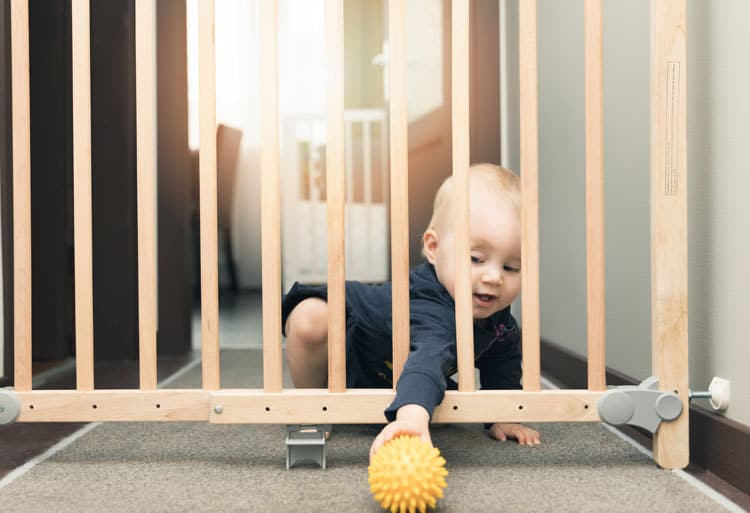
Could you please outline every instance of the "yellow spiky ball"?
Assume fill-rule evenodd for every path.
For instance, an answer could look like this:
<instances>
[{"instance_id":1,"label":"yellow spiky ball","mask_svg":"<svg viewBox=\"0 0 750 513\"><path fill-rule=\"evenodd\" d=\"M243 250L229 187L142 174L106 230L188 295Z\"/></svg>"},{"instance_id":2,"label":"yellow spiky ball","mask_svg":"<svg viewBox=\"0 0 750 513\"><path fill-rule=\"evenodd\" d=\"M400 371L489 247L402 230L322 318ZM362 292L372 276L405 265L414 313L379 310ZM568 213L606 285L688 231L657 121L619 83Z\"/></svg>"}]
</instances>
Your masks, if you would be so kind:
<instances>
[{"instance_id":1,"label":"yellow spiky ball","mask_svg":"<svg viewBox=\"0 0 750 513\"><path fill-rule=\"evenodd\" d=\"M388 442L377 451L368 468L368 479L371 491L375 499L385 509L395 513L425 513L428 506L435 509L437 499L442 498L448 472L445 467L446 460L440 456L439 450L420 440L419 437L402 435Z\"/></svg>"}]
</instances>

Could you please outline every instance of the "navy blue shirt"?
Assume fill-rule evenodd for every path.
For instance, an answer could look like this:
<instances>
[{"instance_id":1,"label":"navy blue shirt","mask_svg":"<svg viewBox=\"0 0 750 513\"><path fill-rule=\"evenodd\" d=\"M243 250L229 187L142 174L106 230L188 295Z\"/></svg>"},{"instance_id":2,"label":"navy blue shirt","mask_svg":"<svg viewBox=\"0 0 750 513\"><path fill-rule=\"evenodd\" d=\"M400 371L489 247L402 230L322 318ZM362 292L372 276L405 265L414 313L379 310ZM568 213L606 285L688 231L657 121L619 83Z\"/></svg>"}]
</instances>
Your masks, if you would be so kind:
<instances>
[{"instance_id":1,"label":"navy blue shirt","mask_svg":"<svg viewBox=\"0 0 750 513\"><path fill-rule=\"evenodd\" d=\"M446 388L455 388L455 383L448 378L457 371L455 325L455 304L449 293L438 280L432 265L426 262L410 271L410 352L396 388L396 397L384 412L388 421L394 420L398 409L407 404L417 404L425 408L431 416L436 406L443 400ZM390 388L392 384L392 317L391 282L377 285L346 281L346 336L347 388ZM520 333L508 307L480 323L474 322L474 345L475 367L479 369L481 389L520 389L521 369ZM327 298L326 286L311 286L295 283L282 302L282 327L293 309L299 302L309 297Z\"/></svg>"}]
</instances>

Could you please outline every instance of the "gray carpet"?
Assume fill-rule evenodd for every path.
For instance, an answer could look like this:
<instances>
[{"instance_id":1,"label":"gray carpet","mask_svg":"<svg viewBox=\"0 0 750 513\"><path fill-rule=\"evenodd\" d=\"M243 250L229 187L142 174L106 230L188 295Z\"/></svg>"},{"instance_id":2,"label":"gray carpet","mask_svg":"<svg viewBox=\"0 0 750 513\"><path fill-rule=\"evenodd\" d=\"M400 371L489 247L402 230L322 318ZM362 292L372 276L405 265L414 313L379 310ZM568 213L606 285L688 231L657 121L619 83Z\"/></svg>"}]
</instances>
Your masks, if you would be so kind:
<instances>
[{"instance_id":1,"label":"gray carpet","mask_svg":"<svg viewBox=\"0 0 750 513\"><path fill-rule=\"evenodd\" d=\"M1 490L0 507L1 512L211 512L283 512L382 511L369 494L367 479L368 448L377 428L369 426L336 426L328 446L327 471L309 466L285 470L284 426L242 426L199 423L111 423L96 428ZM449 472L447 494L437 507L438 512L500 511L611 512L713 512L726 510L672 472L659 469L648 457L598 424L538 424L544 444L531 449L512 442L501 443L490 440L479 425L434 426L432 439L446 457ZM260 351L223 351L222 356L222 387L259 386ZM191 387L200 382L200 368L196 366L169 387Z\"/></svg>"}]
</instances>

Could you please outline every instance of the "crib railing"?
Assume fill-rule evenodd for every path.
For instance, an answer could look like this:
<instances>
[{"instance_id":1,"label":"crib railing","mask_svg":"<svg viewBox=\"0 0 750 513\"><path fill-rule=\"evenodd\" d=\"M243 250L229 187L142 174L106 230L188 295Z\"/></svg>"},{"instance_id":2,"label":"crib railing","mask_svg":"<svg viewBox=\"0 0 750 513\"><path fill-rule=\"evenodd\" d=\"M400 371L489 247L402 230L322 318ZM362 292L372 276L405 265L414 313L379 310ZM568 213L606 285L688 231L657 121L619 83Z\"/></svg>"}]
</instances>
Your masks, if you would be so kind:
<instances>
[{"instance_id":1,"label":"crib railing","mask_svg":"<svg viewBox=\"0 0 750 513\"><path fill-rule=\"evenodd\" d=\"M284 115L281 130L281 151L282 188L285 192L281 199L284 216L282 220L282 266L284 290L288 290L294 282L323 283L327 278L326 211L326 189L324 179L326 113ZM389 267L387 231L388 219L388 189L386 112L382 109L348 109L344 111L346 163L346 200L345 207L347 276L349 280L378 283L388 280L390 274Z\"/></svg>"},{"instance_id":2,"label":"crib railing","mask_svg":"<svg viewBox=\"0 0 750 513\"><path fill-rule=\"evenodd\" d=\"M32 391L31 352L31 267L28 0L11 0L13 125L14 299L14 392L21 403L19 421L206 421L222 423L383 423L383 410L394 398L394 390L346 390L345 380L344 279L345 274L344 241L345 164L343 98L343 0L326 0L327 96L327 188L329 323L329 389L289 390L282 386L280 206L281 202L278 129L278 95L277 2L260 1L263 312L263 389L220 389L217 240L216 135L214 55L214 0L199 1L200 133L200 188L202 389L156 390L156 308L153 186L155 170L154 91L154 0L136 0L136 28L140 386L138 390L94 390L93 361L89 35L89 2L72 2L75 243L76 390ZM456 192L456 306L459 391L450 391L435 412L433 422L598 422L597 402L605 391L602 52L602 0L585 0L587 275L589 381L587 390L541 390L538 197L537 18L536 0L519 2L523 292L523 391L476 391L474 383L471 301L468 254L469 82L469 0L452 1L452 68L453 164ZM665 468L685 467L688 461L685 55L685 0L663 0L651 2L651 145L653 370L663 390L676 390L685 408L676 421L665 422L655 436L654 457ZM403 0L388 0L390 51L389 115L394 384L408 355L409 342L407 156L405 6Z\"/></svg>"}]
</instances>

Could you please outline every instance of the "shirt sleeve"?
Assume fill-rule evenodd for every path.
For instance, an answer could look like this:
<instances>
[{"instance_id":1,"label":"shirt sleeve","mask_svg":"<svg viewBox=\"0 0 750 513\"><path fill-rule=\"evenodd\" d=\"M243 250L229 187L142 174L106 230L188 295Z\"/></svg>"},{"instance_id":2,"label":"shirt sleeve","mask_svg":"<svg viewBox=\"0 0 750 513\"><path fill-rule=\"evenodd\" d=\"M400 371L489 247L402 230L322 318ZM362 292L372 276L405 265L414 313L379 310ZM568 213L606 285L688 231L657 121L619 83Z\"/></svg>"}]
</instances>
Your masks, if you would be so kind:
<instances>
[{"instance_id":1,"label":"shirt sleeve","mask_svg":"<svg viewBox=\"0 0 750 513\"><path fill-rule=\"evenodd\" d=\"M446 388L446 375L456 360L455 335L455 315L452 309L428 299L413 299L410 303L410 327L411 333L410 352L397 385L396 397L385 411L387 421L393 421L399 408L408 404L417 404L425 408L431 417L436 406L443 400Z\"/></svg>"}]
</instances>

